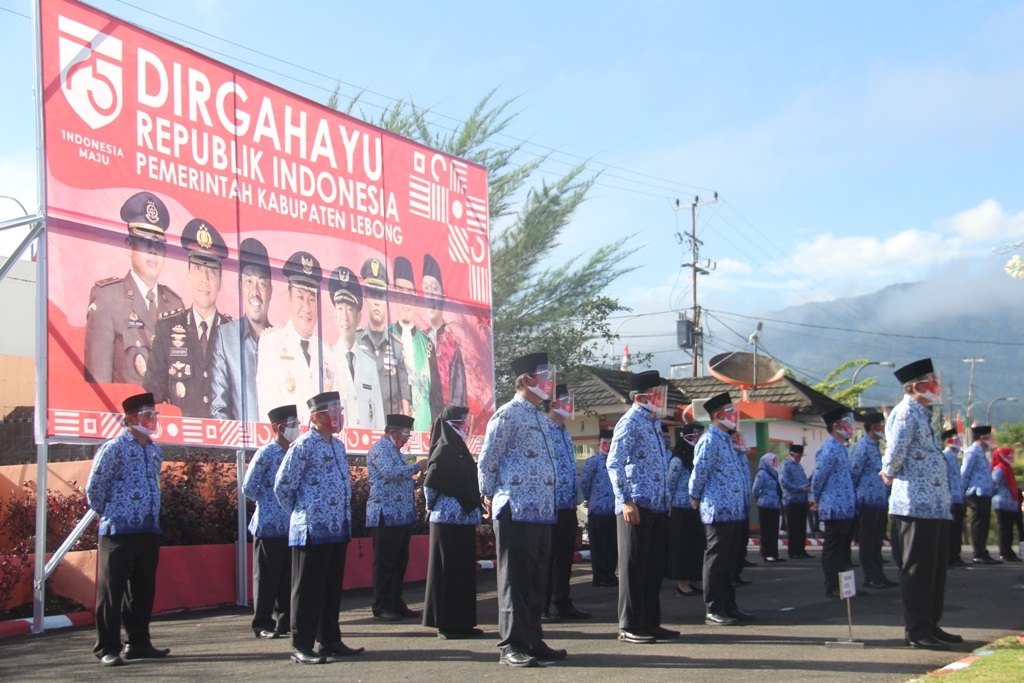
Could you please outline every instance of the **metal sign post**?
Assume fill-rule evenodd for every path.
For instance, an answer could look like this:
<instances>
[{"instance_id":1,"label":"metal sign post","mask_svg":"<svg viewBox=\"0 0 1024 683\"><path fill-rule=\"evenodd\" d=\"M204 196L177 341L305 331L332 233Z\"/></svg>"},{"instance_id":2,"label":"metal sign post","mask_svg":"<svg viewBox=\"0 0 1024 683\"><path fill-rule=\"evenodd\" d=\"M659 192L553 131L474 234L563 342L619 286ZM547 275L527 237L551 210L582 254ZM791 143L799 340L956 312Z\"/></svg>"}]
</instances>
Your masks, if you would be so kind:
<instances>
[{"instance_id":1,"label":"metal sign post","mask_svg":"<svg viewBox=\"0 0 1024 683\"><path fill-rule=\"evenodd\" d=\"M853 640L852 625L852 617L851 600L856 594L856 589L855 574L853 570L838 573L840 584L840 597L846 601L848 620L848 640L827 641L825 645L829 647L847 647L864 648L864 642Z\"/></svg>"}]
</instances>

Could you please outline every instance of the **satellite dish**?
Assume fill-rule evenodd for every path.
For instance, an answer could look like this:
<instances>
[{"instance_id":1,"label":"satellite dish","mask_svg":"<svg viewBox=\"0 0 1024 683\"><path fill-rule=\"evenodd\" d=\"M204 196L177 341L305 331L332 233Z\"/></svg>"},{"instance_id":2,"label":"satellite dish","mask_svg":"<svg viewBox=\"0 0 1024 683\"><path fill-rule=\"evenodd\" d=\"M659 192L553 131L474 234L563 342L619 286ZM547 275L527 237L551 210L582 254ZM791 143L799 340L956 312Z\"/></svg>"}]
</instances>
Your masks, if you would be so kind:
<instances>
[{"instance_id":1,"label":"satellite dish","mask_svg":"<svg viewBox=\"0 0 1024 683\"><path fill-rule=\"evenodd\" d=\"M708 362L708 369L711 375L723 382L737 386L743 390L744 401L748 390L778 383L785 377L785 370L781 364L769 357L746 352L732 352L715 355Z\"/></svg>"}]
</instances>

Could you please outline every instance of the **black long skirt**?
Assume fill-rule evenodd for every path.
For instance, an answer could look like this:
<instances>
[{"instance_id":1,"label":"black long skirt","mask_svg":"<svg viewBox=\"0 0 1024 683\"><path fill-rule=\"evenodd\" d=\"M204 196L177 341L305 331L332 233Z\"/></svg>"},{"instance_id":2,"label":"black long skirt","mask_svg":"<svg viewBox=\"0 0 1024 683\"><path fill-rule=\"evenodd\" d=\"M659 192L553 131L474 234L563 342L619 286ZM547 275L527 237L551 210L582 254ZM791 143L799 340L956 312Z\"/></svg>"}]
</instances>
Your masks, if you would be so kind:
<instances>
[{"instance_id":1,"label":"black long skirt","mask_svg":"<svg viewBox=\"0 0 1024 683\"><path fill-rule=\"evenodd\" d=\"M444 524L430 523L429 554L422 625L445 631L464 631L477 626L476 599L477 566L476 561L476 527L472 525Z\"/></svg>"},{"instance_id":2,"label":"black long skirt","mask_svg":"<svg viewBox=\"0 0 1024 683\"><path fill-rule=\"evenodd\" d=\"M666 577L675 580L702 581L706 537L699 510L673 507L670 516L669 544L667 558Z\"/></svg>"}]
</instances>

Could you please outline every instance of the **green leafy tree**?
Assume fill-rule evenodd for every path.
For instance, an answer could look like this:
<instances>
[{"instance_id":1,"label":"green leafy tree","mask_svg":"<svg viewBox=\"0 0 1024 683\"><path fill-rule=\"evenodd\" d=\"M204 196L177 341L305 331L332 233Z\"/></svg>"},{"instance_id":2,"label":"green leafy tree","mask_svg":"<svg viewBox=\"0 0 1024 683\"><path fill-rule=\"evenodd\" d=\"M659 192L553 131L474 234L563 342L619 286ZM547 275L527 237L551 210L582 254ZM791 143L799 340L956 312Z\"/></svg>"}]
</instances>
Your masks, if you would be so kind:
<instances>
[{"instance_id":1,"label":"green leafy tree","mask_svg":"<svg viewBox=\"0 0 1024 683\"><path fill-rule=\"evenodd\" d=\"M599 351L615 340L607 322L609 315L628 310L603 292L617 279L634 268L623 264L634 251L625 246L631 236L594 248L589 254L561 255L559 238L592 187L597 176L588 175L585 161L554 180L537 180L535 176L546 157L532 157L523 162L518 161L524 142L508 145L496 143L495 137L505 132L517 115L509 110L515 99L493 103L494 90L484 96L465 120L449 130L435 124L430 111L400 100L375 116L360 115L365 121L459 157L488 167L491 236L492 298L497 402L504 402L515 392L508 362L530 351L548 351L564 378L583 365L610 365L618 362ZM353 114L359 99L356 95L344 110ZM337 88L327 104L339 109Z\"/></svg>"},{"instance_id":2,"label":"green leafy tree","mask_svg":"<svg viewBox=\"0 0 1024 683\"><path fill-rule=\"evenodd\" d=\"M855 384L851 384L852 377L842 377L843 374L868 362L868 359L854 359L845 362L834 369L820 382L812 385L813 389L829 396L835 400L850 407L856 407L859 397L877 383L877 379L872 377L859 381Z\"/></svg>"}]
</instances>

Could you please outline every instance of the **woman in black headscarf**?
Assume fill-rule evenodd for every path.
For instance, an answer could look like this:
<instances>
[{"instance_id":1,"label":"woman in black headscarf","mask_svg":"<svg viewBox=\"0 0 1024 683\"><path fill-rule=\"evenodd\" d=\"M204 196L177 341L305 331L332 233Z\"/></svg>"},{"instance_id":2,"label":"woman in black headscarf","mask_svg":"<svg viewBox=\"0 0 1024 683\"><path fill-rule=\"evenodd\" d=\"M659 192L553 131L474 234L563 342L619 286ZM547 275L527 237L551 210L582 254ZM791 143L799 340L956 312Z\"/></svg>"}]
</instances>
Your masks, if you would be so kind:
<instances>
[{"instance_id":1,"label":"woman in black headscarf","mask_svg":"<svg viewBox=\"0 0 1024 683\"><path fill-rule=\"evenodd\" d=\"M424 490L430 525L430 547L422 625L437 628L439 639L462 639L481 635L482 631L476 627L476 526L482 522L476 464L465 443L463 430L468 408L448 405L435 422L431 432L430 455L424 477Z\"/></svg>"},{"instance_id":2,"label":"woman in black headscarf","mask_svg":"<svg viewBox=\"0 0 1024 683\"><path fill-rule=\"evenodd\" d=\"M670 519L669 551L667 557L666 577L677 581L677 593L685 596L702 595L702 577L706 539L699 511L691 508L688 488L689 480L693 469L694 447L704 430L701 424L691 422L684 425L670 460L667 478L672 508Z\"/></svg>"}]
</instances>

